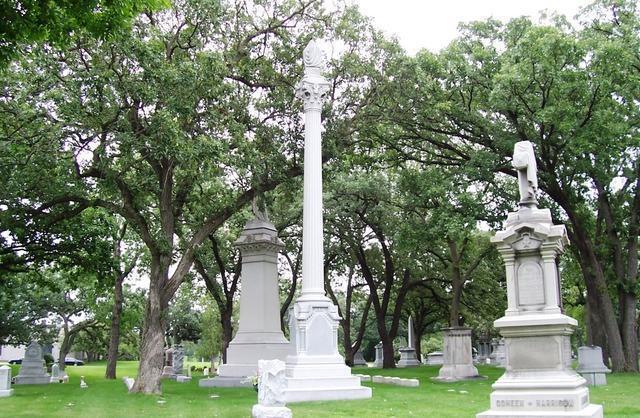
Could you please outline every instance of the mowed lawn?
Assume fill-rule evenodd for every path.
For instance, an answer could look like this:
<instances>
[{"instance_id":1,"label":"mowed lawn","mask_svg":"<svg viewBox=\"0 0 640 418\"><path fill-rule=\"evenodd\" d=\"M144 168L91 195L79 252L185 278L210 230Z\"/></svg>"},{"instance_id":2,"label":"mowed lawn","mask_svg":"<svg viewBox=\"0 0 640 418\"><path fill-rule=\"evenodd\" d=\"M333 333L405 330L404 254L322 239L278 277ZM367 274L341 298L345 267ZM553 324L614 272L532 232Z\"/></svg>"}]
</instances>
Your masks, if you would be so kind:
<instances>
[{"instance_id":1,"label":"mowed lawn","mask_svg":"<svg viewBox=\"0 0 640 418\"><path fill-rule=\"evenodd\" d=\"M120 377L129 375L135 378L137 362L120 362L118 366L118 380L112 381L103 379L105 363L94 363L84 366L68 366L69 384L34 385L14 386L14 395L9 398L0 398L0 417L81 417L85 418L116 417L251 417L251 406L257 402L256 392L249 388L228 389L220 388L200 388L196 381L202 376L194 376L194 380L186 385L164 380L162 396L148 396L128 393ZM354 368L354 373L377 374L421 379L420 388L397 387L390 385L365 383L373 388L373 398L368 400L302 403L289 405L295 417L473 417L477 413L489 408L490 385L503 373L502 369L489 366L479 366L480 373L489 377L485 380L450 384L431 382L430 377L437 375L438 368L434 366L423 366L416 369L385 370L368 368ZM608 375L609 385L591 389L591 402L604 405L605 417L640 417L640 376L631 374ZM89 386L86 390L79 387L80 374L84 376ZM14 366L14 375L18 373L18 366Z\"/></svg>"}]
</instances>

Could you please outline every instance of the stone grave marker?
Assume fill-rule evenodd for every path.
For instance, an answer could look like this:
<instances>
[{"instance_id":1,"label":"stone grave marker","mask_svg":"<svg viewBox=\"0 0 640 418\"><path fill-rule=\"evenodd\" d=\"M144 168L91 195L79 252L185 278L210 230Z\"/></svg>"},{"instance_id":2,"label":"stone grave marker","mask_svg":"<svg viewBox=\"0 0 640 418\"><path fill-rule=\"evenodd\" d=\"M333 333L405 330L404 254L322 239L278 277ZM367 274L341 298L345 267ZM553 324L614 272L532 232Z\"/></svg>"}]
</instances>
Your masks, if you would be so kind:
<instances>
[{"instance_id":1,"label":"stone grave marker","mask_svg":"<svg viewBox=\"0 0 640 418\"><path fill-rule=\"evenodd\" d=\"M50 377L46 372L46 367L41 346L33 340L26 349L24 358L23 358L19 373L15 378L15 384L46 384L50 383Z\"/></svg>"}]
</instances>

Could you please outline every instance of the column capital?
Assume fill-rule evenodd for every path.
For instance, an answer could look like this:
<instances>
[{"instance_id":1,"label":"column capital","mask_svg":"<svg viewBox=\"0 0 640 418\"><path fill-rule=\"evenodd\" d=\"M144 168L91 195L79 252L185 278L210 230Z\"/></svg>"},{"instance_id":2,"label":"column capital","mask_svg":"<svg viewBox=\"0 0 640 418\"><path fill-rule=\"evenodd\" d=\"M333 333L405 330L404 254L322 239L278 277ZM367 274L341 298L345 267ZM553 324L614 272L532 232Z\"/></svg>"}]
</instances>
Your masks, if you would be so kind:
<instances>
[{"instance_id":1,"label":"column capital","mask_svg":"<svg viewBox=\"0 0 640 418\"><path fill-rule=\"evenodd\" d=\"M323 77L316 78L306 77L300 81L296 87L296 97L303 101L305 110L321 110L324 101L329 90L329 84Z\"/></svg>"},{"instance_id":2,"label":"column capital","mask_svg":"<svg viewBox=\"0 0 640 418\"><path fill-rule=\"evenodd\" d=\"M305 110L321 110L322 104L329 89L330 84L321 74L325 59L323 51L320 48L317 41L311 40L303 52L303 58L305 70L303 78L296 87L296 97L302 100L305 106Z\"/></svg>"}]
</instances>

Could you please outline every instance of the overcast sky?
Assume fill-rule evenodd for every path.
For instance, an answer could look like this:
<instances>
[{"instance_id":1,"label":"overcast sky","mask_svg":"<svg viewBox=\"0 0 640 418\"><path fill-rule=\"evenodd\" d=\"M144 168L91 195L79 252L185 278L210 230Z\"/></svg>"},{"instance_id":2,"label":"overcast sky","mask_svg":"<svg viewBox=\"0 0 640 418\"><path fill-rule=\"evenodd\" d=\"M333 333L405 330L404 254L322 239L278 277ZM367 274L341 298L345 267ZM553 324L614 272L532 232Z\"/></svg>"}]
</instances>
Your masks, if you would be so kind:
<instances>
[{"instance_id":1,"label":"overcast sky","mask_svg":"<svg viewBox=\"0 0 640 418\"><path fill-rule=\"evenodd\" d=\"M537 18L541 10L555 11L570 17L575 16L580 8L589 4L592 0L421 0L351 0L359 5L363 13L374 18L377 27L390 34L395 34L404 48L412 54L423 48L436 52L445 46L456 37L458 23L485 19L489 17L505 20L524 15Z\"/></svg>"}]
</instances>

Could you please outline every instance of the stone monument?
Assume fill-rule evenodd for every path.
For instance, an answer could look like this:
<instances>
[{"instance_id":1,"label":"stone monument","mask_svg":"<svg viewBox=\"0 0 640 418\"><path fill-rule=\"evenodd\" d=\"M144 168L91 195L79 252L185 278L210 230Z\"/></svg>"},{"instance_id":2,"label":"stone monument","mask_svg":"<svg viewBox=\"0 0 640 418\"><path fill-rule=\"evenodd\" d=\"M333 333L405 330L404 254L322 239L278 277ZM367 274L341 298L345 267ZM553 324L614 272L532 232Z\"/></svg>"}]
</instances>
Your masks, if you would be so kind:
<instances>
[{"instance_id":1,"label":"stone monument","mask_svg":"<svg viewBox=\"0 0 640 418\"><path fill-rule=\"evenodd\" d=\"M506 354L505 343L504 338L494 338L491 342L491 353L489 357L490 363L495 365L499 367L506 367Z\"/></svg>"},{"instance_id":2,"label":"stone monument","mask_svg":"<svg viewBox=\"0 0 640 418\"><path fill-rule=\"evenodd\" d=\"M478 371L473 362L471 339L471 329L466 327L453 327L443 329L444 344L443 357L443 364L439 371L439 376L432 378L437 381L446 381L450 382L455 381L484 378L478 374Z\"/></svg>"},{"instance_id":3,"label":"stone monument","mask_svg":"<svg viewBox=\"0 0 640 418\"><path fill-rule=\"evenodd\" d=\"M255 218L249 221L235 244L242 254L242 272L241 277L242 287L240 299L240 314L238 330L227 350L227 363L220 366L216 377L200 380L199 385L204 387L215 386L250 386L246 378L256 374L259 359L285 359L290 350L289 342L285 338L280 325L279 293L277 271L277 255L284 245L277 235L276 229L264 213L260 212L254 202L254 212Z\"/></svg>"},{"instance_id":4,"label":"stone monument","mask_svg":"<svg viewBox=\"0 0 640 418\"><path fill-rule=\"evenodd\" d=\"M577 372L585 378L588 384L596 386L602 385L606 385L606 374L612 372L604 365L601 347L597 346L583 346L578 348L578 365Z\"/></svg>"},{"instance_id":5,"label":"stone monument","mask_svg":"<svg viewBox=\"0 0 640 418\"><path fill-rule=\"evenodd\" d=\"M429 365L440 365L444 364L444 360L443 358L444 356L442 352L432 352L427 354L426 359L426 364Z\"/></svg>"},{"instance_id":6,"label":"stone monument","mask_svg":"<svg viewBox=\"0 0 640 418\"><path fill-rule=\"evenodd\" d=\"M477 343L477 355L476 359L478 363L482 364L486 363L489 358L491 354L491 345L489 339L486 335L483 335L478 338Z\"/></svg>"},{"instance_id":7,"label":"stone monument","mask_svg":"<svg viewBox=\"0 0 640 418\"><path fill-rule=\"evenodd\" d=\"M176 375L173 372L173 358L174 348L170 347L165 350L165 363L161 377L163 378L167 378L174 379Z\"/></svg>"},{"instance_id":8,"label":"stone monument","mask_svg":"<svg viewBox=\"0 0 640 418\"><path fill-rule=\"evenodd\" d=\"M324 283L323 222L322 181L321 108L330 85L321 73L325 56L316 42L312 40L304 50L304 76L296 89L296 96L303 101L305 116L303 226L302 285L301 294L294 304L293 319L294 330L291 334L291 354L287 356L287 386L285 393L287 402L370 398L372 394L371 388L361 386L359 377L353 375L338 351L337 333L340 319L337 308L325 294Z\"/></svg>"},{"instance_id":9,"label":"stone monument","mask_svg":"<svg viewBox=\"0 0 640 418\"><path fill-rule=\"evenodd\" d=\"M399 349L401 357L398 362L397 366L401 368L413 367L417 367L421 364L417 357L415 349L413 346L413 323L412 318L413 317L409 316L408 321L408 346L403 348Z\"/></svg>"},{"instance_id":10,"label":"stone monument","mask_svg":"<svg viewBox=\"0 0 640 418\"><path fill-rule=\"evenodd\" d=\"M184 350L181 345L175 346L173 351L172 366L172 371L174 375L184 375Z\"/></svg>"},{"instance_id":11,"label":"stone monument","mask_svg":"<svg viewBox=\"0 0 640 418\"><path fill-rule=\"evenodd\" d=\"M367 362L366 362L360 349L359 348L354 355L353 360L353 365L356 366L368 366Z\"/></svg>"},{"instance_id":12,"label":"stone monument","mask_svg":"<svg viewBox=\"0 0 640 418\"><path fill-rule=\"evenodd\" d=\"M254 405L252 409L252 418L291 418L292 414L291 410L285 406L286 401L285 394L285 389L287 385L286 376L286 366L284 362L276 359L277 360L259 360L258 365L258 404Z\"/></svg>"},{"instance_id":13,"label":"stone monument","mask_svg":"<svg viewBox=\"0 0 640 418\"><path fill-rule=\"evenodd\" d=\"M602 406L589 403L589 392L584 379L571 369L571 352L570 337L577 325L577 321L563 314L560 307L560 282L558 260L568 242L565 226L553 224L550 211L546 209L538 209L536 197L537 187L536 163L532 144L526 141L516 143L513 158L513 166L517 170L520 198L518 211L509 214L503 231L497 232L492 241L496 244L505 264L507 285L507 309L504 316L493 323L505 339L506 353L506 372L492 385L493 391L490 397L490 410L480 413L476 417L603 417Z\"/></svg>"},{"instance_id":14,"label":"stone monument","mask_svg":"<svg viewBox=\"0 0 640 418\"><path fill-rule=\"evenodd\" d=\"M384 357L383 346L382 342L379 342L375 347L375 354L374 367L381 368L383 367Z\"/></svg>"},{"instance_id":15,"label":"stone monument","mask_svg":"<svg viewBox=\"0 0 640 418\"><path fill-rule=\"evenodd\" d=\"M59 365L55 362L51 367L51 372L50 383L61 383L62 379L60 373Z\"/></svg>"},{"instance_id":16,"label":"stone monument","mask_svg":"<svg viewBox=\"0 0 640 418\"><path fill-rule=\"evenodd\" d=\"M11 367L7 366L8 365L0 366L0 397L8 397L13 394L13 390L11 387Z\"/></svg>"},{"instance_id":17,"label":"stone monument","mask_svg":"<svg viewBox=\"0 0 640 418\"><path fill-rule=\"evenodd\" d=\"M26 349L19 373L15 378L15 384L46 384L50 383L50 377L46 372L46 367L41 346L33 340Z\"/></svg>"}]
</instances>

